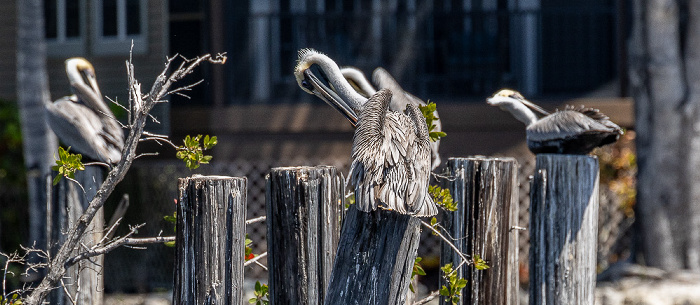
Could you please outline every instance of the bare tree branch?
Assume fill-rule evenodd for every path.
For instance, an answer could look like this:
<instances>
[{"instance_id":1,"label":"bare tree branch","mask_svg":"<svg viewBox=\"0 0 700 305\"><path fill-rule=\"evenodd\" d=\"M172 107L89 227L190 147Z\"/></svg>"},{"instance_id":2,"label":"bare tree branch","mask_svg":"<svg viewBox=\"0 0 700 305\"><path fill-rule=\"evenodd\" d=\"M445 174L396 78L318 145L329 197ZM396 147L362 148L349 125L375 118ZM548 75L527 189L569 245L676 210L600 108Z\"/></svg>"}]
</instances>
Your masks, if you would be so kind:
<instances>
[{"instance_id":1,"label":"bare tree branch","mask_svg":"<svg viewBox=\"0 0 700 305\"><path fill-rule=\"evenodd\" d=\"M76 262L81 258L71 256L79 241L97 212L104 204L109 195L113 192L116 186L125 176L136 156L136 148L142 135L148 114L158 101L163 100L172 85L190 73L203 62L207 62L215 64L223 64L227 58L222 53L216 56L206 55L190 59L183 59L180 67L170 74L167 73L175 57L167 59L165 67L152 86L149 94L145 98L140 90L142 86L135 77L133 61L131 55L126 64L129 88L129 116L127 124L129 128L129 133L119 163L110 170L105 180L79 219L70 229L65 242L61 246L56 254L49 263L46 275L41 282L25 300L25 304L38 305L45 299L51 289L56 286L65 274L68 267ZM127 239L122 243L129 244L136 241ZM105 250L93 249L96 253ZM156 238L166 240L165 236Z\"/></svg>"},{"instance_id":2,"label":"bare tree branch","mask_svg":"<svg viewBox=\"0 0 700 305\"><path fill-rule=\"evenodd\" d=\"M460 251L453 243L437 230L434 228L429 224L424 221L421 220L421 224L426 227L430 229L452 248L458 255L462 260L460 263L454 270L455 271L462 267L463 265L467 263L471 264L474 262L473 261L465 256L465 254Z\"/></svg>"},{"instance_id":3,"label":"bare tree branch","mask_svg":"<svg viewBox=\"0 0 700 305\"><path fill-rule=\"evenodd\" d=\"M244 263L244 267L254 263L261 267L265 270L268 270L267 267L259 263L259 260L267 256L268 252L263 252L265 253L260 254L253 258L249 260Z\"/></svg>"},{"instance_id":4,"label":"bare tree branch","mask_svg":"<svg viewBox=\"0 0 700 305\"><path fill-rule=\"evenodd\" d=\"M429 295L422 299L413 303L413 305L421 305L426 304L436 298L439 297L439 291L435 290L437 291L432 291Z\"/></svg>"},{"instance_id":5,"label":"bare tree branch","mask_svg":"<svg viewBox=\"0 0 700 305\"><path fill-rule=\"evenodd\" d=\"M246 220L246 225L252 224L265 221L266 220L266 216L260 216L258 217Z\"/></svg>"}]
</instances>

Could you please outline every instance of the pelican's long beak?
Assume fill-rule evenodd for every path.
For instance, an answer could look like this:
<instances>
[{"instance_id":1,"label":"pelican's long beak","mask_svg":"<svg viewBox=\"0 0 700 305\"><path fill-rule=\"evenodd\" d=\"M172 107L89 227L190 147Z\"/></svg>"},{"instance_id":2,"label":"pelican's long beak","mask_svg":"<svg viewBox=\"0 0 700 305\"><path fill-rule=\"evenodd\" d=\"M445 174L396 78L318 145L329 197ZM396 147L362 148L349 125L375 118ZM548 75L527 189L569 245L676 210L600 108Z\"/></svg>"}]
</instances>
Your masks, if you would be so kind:
<instances>
[{"instance_id":1,"label":"pelican's long beak","mask_svg":"<svg viewBox=\"0 0 700 305\"><path fill-rule=\"evenodd\" d=\"M358 116L352 108L332 89L327 86L316 77L309 69L303 71L304 78L301 82L301 85L306 89L310 91L315 95L337 110L342 114L350 121L352 125L356 127Z\"/></svg>"},{"instance_id":2,"label":"pelican's long beak","mask_svg":"<svg viewBox=\"0 0 700 305\"><path fill-rule=\"evenodd\" d=\"M545 116L550 114L549 112L537 105L525 99L519 99L519 101L531 109L532 109L536 111Z\"/></svg>"},{"instance_id":3,"label":"pelican's long beak","mask_svg":"<svg viewBox=\"0 0 700 305\"><path fill-rule=\"evenodd\" d=\"M513 94L509 95L505 95L501 92L498 92L491 97L487 98L487 104L493 106L498 106L503 109L501 106L506 103L519 102L531 109L536 111L545 116L550 114L549 112L537 105L529 101L524 98L518 93Z\"/></svg>"},{"instance_id":4,"label":"pelican's long beak","mask_svg":"<svg viewBox=\"0 0 700 305\"><path fill-rule=\"evenodd\" d=\"M81 69L80 72L81 76L85 83L86 84L91 87L94 92L101 98L100 93L101 95L99 88L97 84L96 77L93 71L89 69Z\"/></svg>"}]
</instances>

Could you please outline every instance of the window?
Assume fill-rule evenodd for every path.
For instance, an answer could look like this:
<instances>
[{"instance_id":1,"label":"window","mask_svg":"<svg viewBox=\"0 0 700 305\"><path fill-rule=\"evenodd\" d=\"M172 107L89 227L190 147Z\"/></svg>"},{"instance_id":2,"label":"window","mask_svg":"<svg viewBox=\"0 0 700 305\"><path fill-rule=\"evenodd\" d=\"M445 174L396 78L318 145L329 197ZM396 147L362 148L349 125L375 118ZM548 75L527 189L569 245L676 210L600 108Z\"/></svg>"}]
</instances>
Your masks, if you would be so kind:
<instances>
[{"instance_id":1,"label":"window","mask_svg":"<svg viewBox=\"0 0 700 305\"><path fill-rule=\"evenodd\" d=\"M93 0L93 10L94 12L92 37L95 39L92 48L94 53L102 55L121 54L128 53L131 47L132 39L134 43L134 53L143 53L147 50L146 9L146 0Z\"/></svg>"},{"instance_id":2,"label":"window","mask_svg":"<svg viewBox=\"0 0 700 305\"><path fill-rule=\"evenodd\" d=\"M147 49L147 21L146 16L147 0L44 0L45 32L48 48L48 55L58 57L67 57L85 54L88 50L97 55L105 55L128 54L131 48L131 42L134 41L134 53L145 53ZM89 34L91 38L89 46L85 45ZM90 4L90 9L88 14L87 4Z\"/></svg>"},{"instance_id":3,"label":"window","mask_svg":"<svg viewBox=\"0 0 700 305\"><path fill-rule=\"evenodd\" d=\"M84 0L44 0L45 31L45 35L48 47L46 52L52 56L74 56L83 52L84 46L84 29L85 19Z\"/></svg>"}]
</instances>

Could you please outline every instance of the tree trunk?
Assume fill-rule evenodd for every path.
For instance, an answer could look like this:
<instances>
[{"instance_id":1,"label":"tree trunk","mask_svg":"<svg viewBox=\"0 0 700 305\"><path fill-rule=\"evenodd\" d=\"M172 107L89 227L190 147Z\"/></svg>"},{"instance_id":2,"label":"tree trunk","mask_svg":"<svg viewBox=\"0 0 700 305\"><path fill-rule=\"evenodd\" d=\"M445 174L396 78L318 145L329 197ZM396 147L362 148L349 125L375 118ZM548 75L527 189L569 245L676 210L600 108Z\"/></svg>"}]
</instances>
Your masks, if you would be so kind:
<instances>
[{"instance_id":1,"label":"tree trunk","mask_svg":"<svg viewBox=\"0 0 700 305\"><path fill-rule=\"evenodd\" d=\"M638 177L636 215L638 223L640 259L648 265L670 270L691 268L700 271L700 190L696 187L700 182L700 174L696 173L700 165L700 157L697 152L700 147L700 118L697 110L700 97L699 53L700 43L698 39L700 15L697 1L688 1L687 33L681 33L680 9L678 0L635 0L633 17L634 23L630 48L630 82L636 108L636 119L638 166ZM681 52L682 37L686 37L685 43L686 53Z\"/></svg>"},{"instance_id":2,"label":"tree trunk","mask_svg":"<svg viewBox=\"0 0 700 305\"><path fill-rule=\"evenodd\" d=\"M46 49L44 29L43 0L38 0L17 1L17 87L17 96L22 128L24 159L27 170L27 183L29 199L28 203L30 228L29 232L30 244L45 245L47 241L44 226L46 215L46 190L48 186L44 177L51 173L50 168L53 163L53 155L56 150L57 142L55 137L48 126L44 109L44 103L50 100L46 67ZM35 280L34 276L30 273L30 280Z\"/></svg>"}]
</instances>

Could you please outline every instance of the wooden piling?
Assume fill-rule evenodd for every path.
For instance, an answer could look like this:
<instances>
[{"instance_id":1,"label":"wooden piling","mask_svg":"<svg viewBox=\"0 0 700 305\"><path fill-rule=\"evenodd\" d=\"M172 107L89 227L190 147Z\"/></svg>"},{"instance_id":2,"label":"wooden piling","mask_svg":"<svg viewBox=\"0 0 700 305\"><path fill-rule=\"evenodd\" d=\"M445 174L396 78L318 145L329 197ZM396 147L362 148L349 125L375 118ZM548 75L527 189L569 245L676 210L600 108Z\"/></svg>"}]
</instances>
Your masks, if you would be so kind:
<instances>
[{"instance_id":1,"label":"wooden piling","mask_svg":"<svg viewBox=\"0 0 700 305\"><path fill-rule=\"evenodd\" d=\"M325 291L328 284L339 238L340 223L344 207L344 180L335 167L327 166L315 167L289 167L273 168L267 178L266 196L269 285L270 304L323 304Z\"/></svg>"},{"instance_id":2,"label":"wooden piling","mask_svg":"<svg viewBox=\"0 0 700 305\"><path fill-rule=\"evenodd\" d=\"M458 272L458 276L468 280L467 285L462 291L462 297L458 304L477 304L514 305L518 304L519 283L518 272L518 231L512 227L518 226L518 207L517 160L510 158L468 157L470 158L450 158L447 163L449 174L455 180L447 179L443 180L443 185L448 187L457 205L456 212L444 212L440 223L454 240L455 246L470 257L476 255L485 260L490 268L483 270L478 270L471 265L462 267ZM455 269L462 261L461 257L447 244L443 240L441 248L441 265L452 263ZM453 304L443 296L440 300L440 304ZM441 277L439 286L446 285L445 280Z\"/></svg>"},{"instance_id":3,"label":"wooden piling","mask_svg":"<svg viewBox=\"0 0 700 305\"><path fill-rule=\"evenodd\" d=\"M47 205L46 234L49 243L47 248L52 255L57 252L59 247L66 239L66 235L70 228L76 223L87 207L101 185L103 180L102 168L95 166L87 166L84 171L77 171L74 178L80 185L63 177L57 185L51 188ZM66 289L54 289L48 297L50 304L60 305L73 303L72 299L78 304L103 305L104 279L102 269L104 257L100 255L77 263L69 268L63 281ZM104 212L101 208L96 214L86 231L80 244L90 247L100 242L103 236L104 218ZM51 185L51 179L48 179L47 185ZM80 251L76 251L72 254L77 255ZM52 172L53 177L58 173Z\"/></svg>"},{"instance_id":4,"label":"wooden piling","mask_svg":"<svg viewBox=\"0 0 700 305\"><path fill-rule=\"evenodd\" d=\"M376 304L401 305L405 304L413 266L420 238L420 219L390 211L379 209L369 213L358 211L354 205L350 205L342 226L341 237L328 290L325 304Z\"/></svg>"},{"instance_id":5,"label":"wooden piling","mask_svg":"<svg viewBox=\"0 0 700 305\"><path fill-rule=\"evenodd\" d=\"M191 177L178 179L179 197L177 211L176 257L173 304L243 304L243 280L246 208L246 196L247 178L195 175Z\"/></svg>"},{"instance_id":6,"label":"wooden piling","mask_svg":"<svg viewBox=\"0 0 700 305\"><path fill-rule=\"evenodd\" d=\"M599 198L599 166L597 157L584 155L570 155L538 154L536 164L536 172L531 186L530 233L530 304L565 305L585 305L594 303L594 295L596 268L597 229Z\"/></svg>"}]
</instances>

